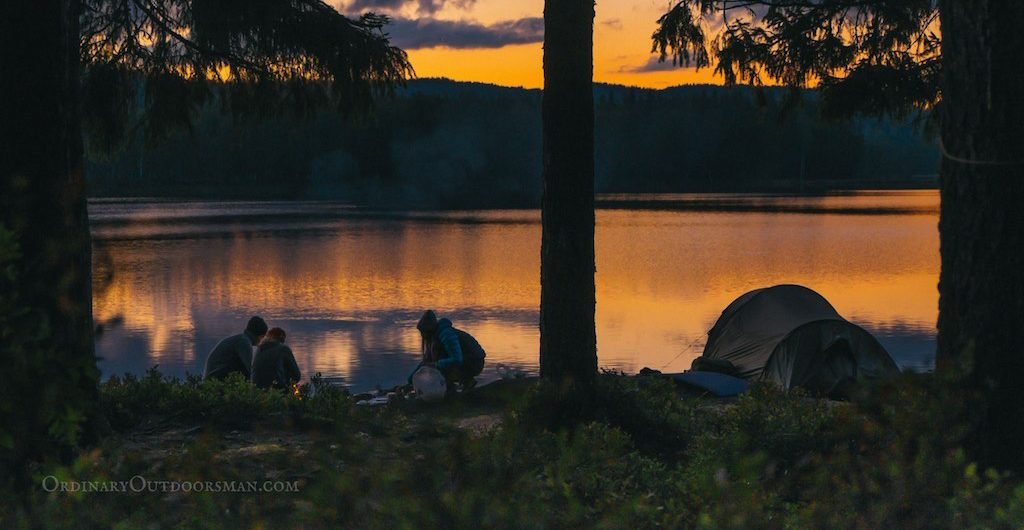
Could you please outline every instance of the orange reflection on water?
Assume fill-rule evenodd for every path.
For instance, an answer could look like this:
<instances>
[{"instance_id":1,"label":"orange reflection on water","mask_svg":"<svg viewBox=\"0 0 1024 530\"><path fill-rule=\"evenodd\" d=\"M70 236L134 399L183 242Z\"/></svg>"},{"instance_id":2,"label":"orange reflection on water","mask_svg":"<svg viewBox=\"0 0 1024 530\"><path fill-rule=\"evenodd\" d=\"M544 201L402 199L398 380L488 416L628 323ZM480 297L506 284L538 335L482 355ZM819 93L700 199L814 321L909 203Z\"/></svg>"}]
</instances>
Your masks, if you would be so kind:
<instances>
[{"instance_id":1,"label":"orange reflection on water","mask_svg":"<svg viewBox=\"0 0 1024 530\"><path fill-rule=\"evenodd\" d=\"M284 326L304 374L340 375L357 388L400 383L415 362L420 340L413 326L423 308L433 308L476 336L488 352L488 378L498 362L535 370L537 364L539 283L539 214L534 211L453 212L432 214L362 215L319 202L293 219L265 222L248 207L229 223L208 221L211 210L222 213L228 206L120 204L93 204L98 262L106 261L115 273L109 286L97 281L95 312L100 320L123 315L124 323L101 336L96 344L106 372L141 371L155 363L170 373L201 372L207 351L223 336L239 332L249 314L262 314L270 324ZM876 333L902 364L920 369L930 367L937 307L938 245L935 213L864 214L691 211L684 209L599 210L597 232L597 323L600 366L633 372L644 366L670 370L683 370L701 350L706 331L729 301L751 289L778 283L801 283L822 292L845 317ZM192 212L190 223L113 223L157 209ZM919 192L908 201L937 200L934 192Z\"/></svg>"}]
</instances>

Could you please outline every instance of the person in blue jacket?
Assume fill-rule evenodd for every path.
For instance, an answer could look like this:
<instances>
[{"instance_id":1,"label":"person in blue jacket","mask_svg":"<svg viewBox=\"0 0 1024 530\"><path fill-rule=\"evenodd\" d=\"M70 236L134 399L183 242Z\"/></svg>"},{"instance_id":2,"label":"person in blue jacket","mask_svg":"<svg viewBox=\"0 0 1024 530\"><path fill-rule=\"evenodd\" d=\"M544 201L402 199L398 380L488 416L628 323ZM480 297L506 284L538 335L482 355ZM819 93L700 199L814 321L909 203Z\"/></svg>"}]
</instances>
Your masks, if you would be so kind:
<instances>
[{"instance_id":1,"label":"person in blue jacket","mask_svg":"<svg viewBox=\"0 0 1024 530\"><path fill-rule=\"evenodd\" d=\"M426 310L416 325L421 335L422 360L413 372L425 365L433 365L444 375L450 390L454 390L455 385L459 385L465 390L471 389L476 383L475 377L480 374L483 368L486 353L477 340L468 333L453 327L452 322L446 318L438 320L433 310ZM411 384L412 373L408 379Z\"/></svg>"}]
</instances>

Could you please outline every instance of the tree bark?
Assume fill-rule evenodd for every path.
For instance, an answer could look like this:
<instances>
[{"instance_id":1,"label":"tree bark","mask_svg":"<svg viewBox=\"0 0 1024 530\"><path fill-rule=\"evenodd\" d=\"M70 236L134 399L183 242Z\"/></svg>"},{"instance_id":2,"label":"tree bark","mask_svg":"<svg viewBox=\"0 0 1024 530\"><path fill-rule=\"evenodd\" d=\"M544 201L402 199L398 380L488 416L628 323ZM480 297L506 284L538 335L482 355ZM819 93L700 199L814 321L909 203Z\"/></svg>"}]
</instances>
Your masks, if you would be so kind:
<instances>
[{"instance_id":1,"label":"tree bark","mask_svg":"<svg viewBox=\"0 0 1024 530\"><path fill-rule=\"evenodd\" d=\"M595 318L594 182L593 26L594 0L546 0L544 13L545 27L543 66L544 82L542 110L543 132L543 177L541 266L540 365L542 377L587 385L593 381L597 370Z\"/></svg>"},{"instance_id":2,"label":"tree bark","mask_svg":"<svg viewBox=\"0 0 1024 530\"><path fill-rule=\"evenodd\" d=\"M940 4L943 59L941 126L944 155L941 170L941 205L940 230L941 265L938 334L938 368L963 371L966 393L980 398L971 410L977 424L969 444L973 456L984 464L1024 472L1024 340L1024 112L1024 78L1020 66L1024 35L1019 26L1024 17L1024 3L1010 0L943 0Z\"/></svg>"},{"instance_id":3,"label":"tree bark","mask_svg":"<svg viewBox=\"0 0 1024 530\"><path fill-rule=\"evenodd\" d=\"M83 177L82 146L78 108L79 62L78 3L74 0L37 0L8 2L0 10L0 184L0 224L13 233L21 252L12 267L17 279L12 290L1 296L20 310L3 316L5 379L0 392L4 415L2 428L14 436L5 444L13 447L6 463L42 456L57 447L66 448L78 439L96 404L98 375L93 347L91 303L91 251Z\"/></svg>"}]
</instances>

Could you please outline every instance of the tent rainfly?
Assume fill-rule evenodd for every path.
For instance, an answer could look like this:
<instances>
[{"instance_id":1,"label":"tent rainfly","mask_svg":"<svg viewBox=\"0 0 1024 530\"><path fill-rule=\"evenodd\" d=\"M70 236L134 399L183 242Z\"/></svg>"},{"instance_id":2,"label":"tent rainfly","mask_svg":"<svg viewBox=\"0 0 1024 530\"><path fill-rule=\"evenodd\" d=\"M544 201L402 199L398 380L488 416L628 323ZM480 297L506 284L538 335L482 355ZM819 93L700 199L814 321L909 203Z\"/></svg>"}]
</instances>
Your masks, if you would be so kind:
<instances>
[{"instance_id":1,"label":"tent rainfly","mask_svg":"<svg viewBox=\"0 0 1024 530\"><path fill-rule=\"evenodd\" d=\"M747 292L728 305L710 331L703 355L694 362L694 369L699 370L701 366L729 367L728 371L741 378L772 381L787 389L802 387L819 394L832 395L850 380L872 380L899 373L899 368L888 353L871 334L841 317L827 300L811 289L796 285L779 285Z\"/></svg>"}]
</instances>

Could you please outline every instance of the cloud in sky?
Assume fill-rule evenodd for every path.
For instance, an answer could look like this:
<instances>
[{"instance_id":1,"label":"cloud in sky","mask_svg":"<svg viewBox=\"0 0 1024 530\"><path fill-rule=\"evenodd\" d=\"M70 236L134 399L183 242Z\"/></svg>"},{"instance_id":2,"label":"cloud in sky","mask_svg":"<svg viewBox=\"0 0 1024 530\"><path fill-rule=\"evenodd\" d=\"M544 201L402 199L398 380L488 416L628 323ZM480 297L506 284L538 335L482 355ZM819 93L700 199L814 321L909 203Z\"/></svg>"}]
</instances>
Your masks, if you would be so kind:
<instances>
[{"instance_id":1,"label":"cloud in sky","mask_svg":"<svg viewBox=\"0 0 1024 530\"><path fill-rule=\"evenodd\" d=\"M618 73L644 73L668 71L680 70L686 68L693 68L691 67L681 67L677 65L673 65L672 59L668 58L663 62L659 61L658 56L651 56L644 64L637 66L622 66L618 69Z\"/></svg>"},{"instance_id":2,"label":"cloud in sky","mask_svg":"<svg viewBox=\"0 0 1024 530\"><path fill-rule=\"evenodd\" d=\"M498 22L487 25L472 21L463 21L441 20L430 18L410 19L395 17L385 29L390 35L393 44L401 48L412 50L425 48L442 47L457 49L484 48L499 48L510 45L542 42L544 34L543 17L532 17Z\"/></svg>"},{"instance_id":3,"label":"cloud in sky","mask_svg":"<svg viewBox=\"0 0 1024 530\"><path fill-rule=\"evenodd\" d=\"M461 10L467 10L475 4L477 0L354 0L345 7L346 11L359 13L368 11L387 13L394 13L406 6L415 6L417 12L421 14L434 14L447 6L451 6Z\"/></svg>"},{"instance_id":4,"label":"cloud in sky","mask_svg":"<svg viewBox=\"0 0 1024 530\"><path fill-rule=\"evenodd\" d=\"M623 24L622 20L617 18L608 19L601 22L601 24L610 29L618 31L623 29Z\"/></svg>"}]
</instances>

